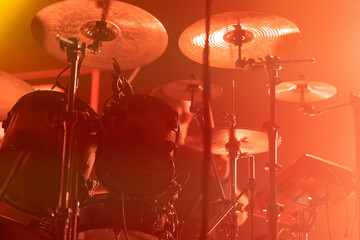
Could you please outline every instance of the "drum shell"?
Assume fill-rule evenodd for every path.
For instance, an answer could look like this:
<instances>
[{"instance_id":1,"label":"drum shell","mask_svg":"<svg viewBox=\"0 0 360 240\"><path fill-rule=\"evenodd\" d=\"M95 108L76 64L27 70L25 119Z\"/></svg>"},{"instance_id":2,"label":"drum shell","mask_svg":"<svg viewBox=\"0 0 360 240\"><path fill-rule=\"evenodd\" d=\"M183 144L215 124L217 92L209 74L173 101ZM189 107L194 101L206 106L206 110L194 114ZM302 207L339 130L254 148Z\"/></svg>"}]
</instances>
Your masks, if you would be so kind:
<instances>
[{"instance_id":1,"label":"drum shell","mask_svg":"<svg viewBox=\"0 0 360 240\"><path fill-rule=\"evenodd\" d=\"M6 177L11 168L14 161L21 151L27 152L29 158L23 165L17 174L11 186L6 195L6 201L12 206L28 213L43 216L48 216L51 210L56 207L59 197L62 155L64 136L64 122L69 116L65 113L66 99L66 95L60 92L44 91L38 91L23 96L13 107L3 125L5 133L0 150L0 169L1 182ZM101 123L97 114L85 103L78 99L75 100L76 120L74 125L76 140L72 145L74 150L74 155L79 166L79 193L82 198L86 197L85 181L89 176L91 169L93 165L97 142L97 134L101 128Z\"/></svg>"},{"instance_id":2,"label":"drum shell","mask_svg":"<svg viewBox=\"0 0 360 240\"><path fill-rule=\"evenodd\" d=\"M171 182L174 172L174 165L172 155L176 145L178 130L178 118L177 114L170 106L158 99L149 96L141 95L132 95L122 99L118 104L111 106L102 118L103 129L100 135L99 145L96 155L95 168L98 179L102 183L109 189L118 193L122 192L127 195L150 195L163 191Z\"/></svg>"},{"instance_id":3,"label":"drum shell","mask_svg":"<svg viewBox=\"0 0 360 240\"><path fill-rule=\"evenodd\" d=\"M173 234L175 231L176 216L175 212L170 204L159 203L156 199L146 198L136 198L124 197L124 212L122 213L122 207L121 196L118 194L106 193L104 194L98 194L86 200L80 207L79 232L85 232L85 240L87 235L90 236L97 234L96 231L106 235L104 232L111 231L110 235L115 236L113 232L121 231L123 230L122 223L122 215L124 213L127 232L132 236L138 236L139 239L156 239L166 232ZM86 233L88 230L89 234Z\"/></svg>"}]
</instances>

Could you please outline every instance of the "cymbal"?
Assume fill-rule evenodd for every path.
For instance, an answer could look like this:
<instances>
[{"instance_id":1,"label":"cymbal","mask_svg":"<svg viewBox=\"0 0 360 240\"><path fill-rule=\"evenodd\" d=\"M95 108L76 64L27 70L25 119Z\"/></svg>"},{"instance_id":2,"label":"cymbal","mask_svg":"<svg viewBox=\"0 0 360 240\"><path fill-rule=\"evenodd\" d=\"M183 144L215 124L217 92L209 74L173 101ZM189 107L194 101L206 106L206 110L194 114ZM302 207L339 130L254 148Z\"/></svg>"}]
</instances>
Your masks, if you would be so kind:
<instances>
[{"instance_id":1,"label":"cymbal","mask_svg":"<svg viewBox=\"0 0 360 240\"><path fill-rule=\"evenodd\" d=\"M310 81L292 81L290 82L283 82L276 86L276 98L280 100L292 102L302 102L300 101L311 102L318 101L327 99L335 95L337 91L335 87L327 83L322 82ZM302 101L301 99L302 91L304 97Z\"/></svg>"},{"instance_id":2,"label":"cymbal","mask_svg":"<svg viewBox=\"0 0 360 240\"><path fill-rule=\"evenodd\" d=\"M267 132L261 130L255 129L235 128L235 136L238 141L240 141L240 149L242 153L254 154L266 152L268 151L268 137ZM223 127L219 128L212 128L212 154L226 155L227 153L225 146L229 139L230 128ZM202 151L203 147L202 132L198 132L188 137L185 140L185 145L195 150ZM277 146L281 145L281 139L282 138L278 137L277 142Z\"/></svg>"},{"instance_id":3,"label":"cymbal","mask_svg":"<svg viewBox=\"0 0 360 240\"><path fill-rule=\"evenodd\" d=\"M103 9L97 7L96 1L86 0L80 0L76 1L62 1L48 6L39 11L33 19L31 26L32 32L35 38L46 51L55 57L66 62L66 53L59 48L59 41L56 36L59 35L66 38L78 38L88 46L101 38L102 44L101 52L95 55L87 52L85 60L83 62L83 66L105 70L113 70L111 58L114 57L122 70L131 69L148 64L161 56L167 47L168 39L167 33L164 27L159 20L149 13L142 9L126 3L117 1L111 1L106 17L106 29L102 32L97 24L103 18Z\"/></svg>"},{"instance_id":4,"label":"cymbal","mask_svg":"<svg viewBox=\"0 0 360 240\"><path fill-rule=\"evenodd\" d=\"M0 72L0 84L1 88L0 95L0 121L4 120L7 116L8 113L16 102L17 102L19 98L26 94L31 92L35 90L34 89L31 85L20 79L8 73L1 71Z\"/></svg>"},{"instance_id":5,"label":"cymbal","mask_svg":"<svg viewBox=\"0 0 360 240\"><path fill-rule=\"evenodd\" d=\"M180 100L190 101L191 99L192 91L194 94L194 101L202 101L203 95L203 84L201 80L193 79L187 79L183 80L180 80L171 82L164 85L163 88L164 93L170 97ZM222 88L214 83L210 83L211 99L217 98L217 97L221 95L222 92Z\"/></svg>"},{"instance_id":6,"label":"cymbal","mask_svg":"<svg viewBox=\"0 0 360 240\"><path fill-rule=\"evenodd\" d=\"M238 58L238 48L235 44L234 34L236 25L240 23L242 30L245 31L243 36L241 52L242 57L247 59L252 58L256 60L259 58L263 58L268 55L273 55L282 58L289 56L293 50L298 46L300 39L300 32L294 23L284 18L271 14L258 12L234 11L212 15L210 21L209 52L210 50L209 65L213 67L232 69L236 68L235 64ZM179 46L184 55L196 62L203 63L203 52L205 44L205 19L201 19L193 24L183 31L179 39Z\"/></svg>"}]
</instances>

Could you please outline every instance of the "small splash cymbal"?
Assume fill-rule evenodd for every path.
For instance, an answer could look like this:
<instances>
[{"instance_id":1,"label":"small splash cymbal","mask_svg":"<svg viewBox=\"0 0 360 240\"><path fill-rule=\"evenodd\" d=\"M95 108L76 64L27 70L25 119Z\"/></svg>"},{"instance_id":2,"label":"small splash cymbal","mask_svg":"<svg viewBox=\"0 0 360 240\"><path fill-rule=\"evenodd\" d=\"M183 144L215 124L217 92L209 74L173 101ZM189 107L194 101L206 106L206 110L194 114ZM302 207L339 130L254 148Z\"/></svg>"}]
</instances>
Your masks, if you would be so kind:
<instances>
[{"instance_id":1,"label":"small splash cymbal","mask_svg":"<svg viewBox=\"0 0 360 240\"><path fill-rule=\"evenodd\" d=\"M242 153L254 154L266 152L268 151L268 137L267 132L260 130L255 129L235 128L235 136L238 141L240 141L240 149ZM229 141L230 129L225 127L221 128L212 128L212 154L226 155L227 153L225 146L225 144ZM185 144L189 147L193 149L198 151L202 151L203 145L202 132L198 132L188 137L185 140ZM282 138L278 137L277 142L278 147L281 143L281 139Z\"/></svg>"},{"instance_id":2,"label":"small splash cymbal","mask_svg":"<svg viewBox=\"0 0 360 240\"><path fill-rule=\"evenodd\" d=\"M20 79L8 73L1 71L0 72L0 84L1 88L0 93L0 121L4 120L7 116L8 112L10 111L13 106L18 100L20 98L26 94L34 91L34 89L31 85Z\"/></svg>"},{"instance_id":3,"label":"small splash cymbal","mask_svg":"<svg viewBox=\"0 0 360 240\"><path fill-rule=\"evenodd\" d=\"M276 99L292 102L313 102L323 100L330 98L336 94L337 90L335 87L327 83L321 82L312 81L308 81L304 80L305 81L299 81L283 82L276 86Z\"/></svg>"},{"instance_id":4,"label":"small splash cymbal","mask_svg":"<svg viewBox=\"0 0 360 240\"><path fill-rule=\"evenodd\" d=\"M268 55L273 55L282 58L289 56L293 50L297 47L300 41L300 32L296 25L290 21L286 19L276 15L258 12L234 11L212 15L210 21L209 51L210 49L209 65L213 67L232 69L236 68L235 64L239 57L236 37L239 24L244 32L242 38L241 57L247 59L252 58L256 60L259 58L263 58ZM203 52L205 44L205 19L201 19L184 30L179 39L179 46L184 55L196 62L203 63Z\"/></svg>"},{"instance_id":5,"label":"small splash cymbal","mask_svg":"<svg viewBox=\"0 0 360 240\"><path fill-rule=\"evenodd\" d=\"M88 46L94 43L94 40L101 40L102 44L100 53L96 54L86 53L86 57L83 62L83 66L105 70L113 70L111 58L115 58L122 70L131 69L148 64L161 56L167 47L168 39L167 33L164 27L159 20L149 13L138 7L122 2L112 0L106 14L106 19L102 21L105 15L104 10L100 8L96 5L96 1L86 0L68 1L55 3L44 8L37 13L32 21L31 28L33 34L35 38L48 53L61 60L66 61L66 54L59 48L59 41L56 36L59 35L66 38L78 38Z\"/></svg>"},{"instance_id":6,"label":"small splash cymbal","mask_svg":"<svg viewBox=\"0 0 360 240\"><path fill-rule=\"evenodd\" d=\"M171 82L164 85L163 88L164 93L168 96L174 98L178 100L190 101L191 99L192 93L193 95L194 101L202 101L203 97L203 84L201 80L193 79L186 79L184 80L180 80ZM222 91L221 87L211 82L210 87L211 95L211 99L217 98L217 97L221 95Z\"/></svg>"}]
</instances>

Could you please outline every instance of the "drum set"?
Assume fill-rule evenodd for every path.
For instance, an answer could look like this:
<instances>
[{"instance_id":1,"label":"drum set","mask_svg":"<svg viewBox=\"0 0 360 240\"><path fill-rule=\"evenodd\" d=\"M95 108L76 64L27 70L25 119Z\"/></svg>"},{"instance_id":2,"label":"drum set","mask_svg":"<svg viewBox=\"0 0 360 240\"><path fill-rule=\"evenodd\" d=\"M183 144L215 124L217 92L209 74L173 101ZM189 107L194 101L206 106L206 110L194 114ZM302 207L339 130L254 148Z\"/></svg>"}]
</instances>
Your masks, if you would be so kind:
<instances>
[{"instance_id":1,"label":"drum set","mask_svg":"<svg viewBox=\"0 0 360 240\"><path fill-rule=\"evenodd\" d=\"M36 91L28 84L7 73L0 72L0 83L4 90L1 97L0 116L3 121L4 134L0 150L0 200L17 210L31 216L31 223L27 234L28 239L85 239L144 239L179 240L179 223L174 203L183 186L177 182L174 162L180 130L178 113L162 100L151 96L135 94L130 84L123 76L121 71L143 66L160 57L167 47L168 37L165 28L156 18L144 10L129 4L117 1L100 1L81 0L77 1L62 1L46 7L37 13L32 22L31 29L35 38L48 53L57 58L70 63L70 77L64 93L50 90ZM288 56L299 43L300 33L295 24L279 16L257 12L234 11L211 16L209 66L222 68L249 70L256 68L268 69L270 95L281 100L299 102L303 111L310 111L308 103L332 97L337 92L334 87L326 83L303 80L281 83L277 76L282 64L302 62L313 62L313 59L283 61L279 59ZM271 101L272 116L267 130L237 128L233 113L228 115L231 123L228 128L212 128L212 153L224 155L229 153L230 171L230 204L211 226L210 233L227 215L232 216L239 197L253 189L255 177L252 173L247 188L237 196L236 162L239 157L254 160L252 155L270 150L274 157L271 171L276 172L276 148L281 143L275 120L275 101ZM104 70L114 70L112 89L114 94L109 99L101 117L86 103L75 97L82 66ZM166 95L177 100L191 102L190 111L201 124L202 110L193 103L201 100L204 88L203 83L195 78L167 83L162 89ZM204 63L201 57L204 47L204 20L200 20L187 28L180 36L179 46L184 55L197 62ZM189 147L202 152L201 131L188 137L185 142ZM221 87L211 83L211 99L222 95ZM269 208L276 226L278 212L275 198ZM5 217L2 221L9 227L26 228ZM238 239L236 220L227 239ZM99 184L106 188L107 193L93 194ZM251 195L249 207L253 209L255 198ZM8 239L15 239L21 236L13 232ZM269 188L271 196L276 196L276 189ZM276 186L276 178L274 173L270 181ZM217 177L219 189L222 189L221 180ZM96 180L91 178L95 171Z\"/></svg>"}]
</instances>

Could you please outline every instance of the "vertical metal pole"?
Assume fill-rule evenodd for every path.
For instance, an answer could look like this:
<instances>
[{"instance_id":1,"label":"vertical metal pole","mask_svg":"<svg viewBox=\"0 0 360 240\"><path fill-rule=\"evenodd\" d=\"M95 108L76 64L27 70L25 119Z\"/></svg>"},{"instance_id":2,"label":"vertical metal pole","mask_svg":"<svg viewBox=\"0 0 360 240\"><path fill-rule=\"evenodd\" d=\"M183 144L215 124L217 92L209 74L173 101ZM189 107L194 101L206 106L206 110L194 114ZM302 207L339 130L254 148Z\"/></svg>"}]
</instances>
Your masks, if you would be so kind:
<instances>
[{"instance_id":1,"label":"vertical metal pole","mask_svg":"<svg viewBox=\"0 0 360 240\"><path fill-rule=\"evenodd\" d=\"M77 89L79 55L78 46L78 42L76 39L74 46L68 46L67 51L68 59L71 59L71 71L68 89L67 99L64 123L64 135L63 146L62 165L61 174L60 193L57 212L57 225L56 240L66 240L71 239L74 234L71 226L76 225L76 222L72 221L72 207L74 199L77 200L77 192L71 191L72 187L72 183L76 184L77 180L72 181L71 177L74 176L73 171L77 171L74 167L74 161L76 161L73 155L73 150L74 140L73 136L75 115L74 110L76 89ZM74 189L77 189L76 185Z\"/></svg>"},{"instance_id":2,"label":"vertical metal pole","mask_svg":"<svg viewBox=\"0 0 360 240\"><path fill-rule=\"evenodd\" d=\"M211 152L211 124L209 104L210 102L210 84L209 61L209 42L210 24L211 4L211 0L205 0L205 13L206 17L205 30L206 30L205 45L203 56L203 83L204 89L203 93L204 109L204 122L203 137L204 153L202 175L203 196L203 200L202 204L203 208L202 215L202 226L201 236L206 240L207 238L208 222L207 224L208 216L208 202L209 204L208 188L210 164L212 155Z\"/></svg>"},{"instance_id":3,"label":"vertical metal pole","mask_svg":"<svg viewBox=\"0 0 360 240\"><path fill-rule=\"evenodd\" d=\"M277 189L276 185L277 157L277 142L278 128L276 124L275 98L275 94L276 86L278 78L278 73L276 63L271 62L275 60L273 57L269 56L267 58L267 69L269 76L270 98L270 120L267 124L268 131L269 151L269 193L268 212L269 232L270 240L277 240L277 232L278 210L278 206L276 200Z\"/></svg>"},{"instance_id":4,"label":"vertical metal pole","mask_svg":"<svg viewBox=\"0 0 360 240\"><path fill-rule=\"evenodd\" d=\"M99 96L100 75L100 70L98 69L93 69L92 71L91 88L90 105L95 112L98 112Z\"/></svg>"}]
</instances>

